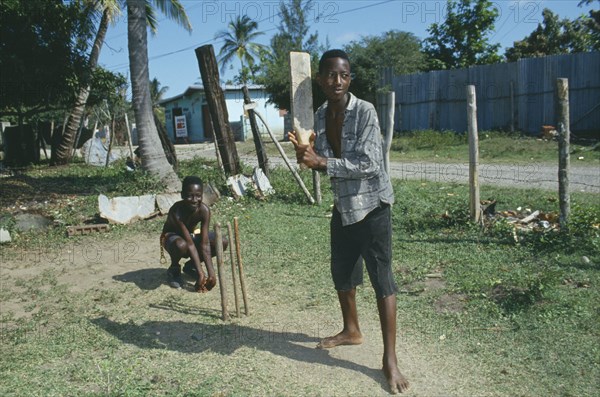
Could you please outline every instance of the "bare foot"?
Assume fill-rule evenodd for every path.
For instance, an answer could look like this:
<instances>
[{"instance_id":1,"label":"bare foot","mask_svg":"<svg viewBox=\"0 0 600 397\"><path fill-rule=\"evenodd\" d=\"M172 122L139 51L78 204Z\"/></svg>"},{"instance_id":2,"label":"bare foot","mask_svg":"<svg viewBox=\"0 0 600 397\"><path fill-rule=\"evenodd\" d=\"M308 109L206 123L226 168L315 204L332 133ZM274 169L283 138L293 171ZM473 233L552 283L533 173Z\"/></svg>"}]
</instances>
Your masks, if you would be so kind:
<instances>
[{"instance_id":1,"label":"bare foot","mask_svg":"<svg viewBox=\"0 0 600 397\"><path fill-rule=\"evenodd\" d=\"M321 340L317 346L318 349L327 349L342 345L355 345L362 344L363 338L360 333L352 333L345 331L343 331L338 334L334 336L328 337Z\"/></svg>"},{"instance_id":2,"label":"bare foot","mask_svg":"<svg viewBox=\"0 0 600 397\"><path fill-rule=\"evenodd\" d=\"M206 283L204 282L201 283L197 281L195 284L195 291L199 293L209 292L208 291L208 289L206 287Z\"/></svg>"},{"instance_id":3,"label":"bare foot","mask_svg":"<svg viewBox=\"0 0 600 397\"><path fill-rule=\"evenodd\" d=\"M384 359L383 371L386 378L390 387L391 394L403 393L404 391L408 390L409 386L409 382L407 380L400 372L395 361L390 362L386 365Z\"/></svg>"},{"instance_id":4,"label":"bare foot","mask_svg":"<svg viewBox=\"0 0 600 397\"><path fill-rule=\"evenodd\" d=\"M209 291L213 289L216 284L217 281L215 276L213 275L209 275L208 277L205 285L207 290Z\"/></svg>"}]
</instances>

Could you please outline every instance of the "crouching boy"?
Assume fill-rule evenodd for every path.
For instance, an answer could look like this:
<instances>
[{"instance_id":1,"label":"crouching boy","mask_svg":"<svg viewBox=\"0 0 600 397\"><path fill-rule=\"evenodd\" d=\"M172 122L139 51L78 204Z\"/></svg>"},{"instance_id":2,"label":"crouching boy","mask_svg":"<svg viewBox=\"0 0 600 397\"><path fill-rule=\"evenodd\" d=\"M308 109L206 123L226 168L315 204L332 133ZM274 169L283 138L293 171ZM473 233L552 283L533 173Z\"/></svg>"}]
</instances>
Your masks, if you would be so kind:
<instances>
[{"instance_id":1,"label":"crouching boy","mask_svg":"<svg viewBox=\"0 0 600 397\"><path fill-rule=\"evenodd\" d=\"M167 271L167 276L170 287L182 288L184 284L181 274L181 268L179 262L181 258L191 258L184 266L184 272L196 279L195 288L196 292L205 292L211 290L216 284L216 277L211 258L216 255L215 238L214 233L209 232L211 212L208 206L202 201L203 195L203 187L202 180L195 176L187 176L182 183L181 200L175 203L170 209L160 237L161 255L163 249L167 251L171 259L171 264ZM200 225L200 234L193 234L199 223ZM201 266L203 261L206 267L207 274L206 276ZM228 246L225 239L223 243L224 249Z\"/></svg>"}]
</instances>

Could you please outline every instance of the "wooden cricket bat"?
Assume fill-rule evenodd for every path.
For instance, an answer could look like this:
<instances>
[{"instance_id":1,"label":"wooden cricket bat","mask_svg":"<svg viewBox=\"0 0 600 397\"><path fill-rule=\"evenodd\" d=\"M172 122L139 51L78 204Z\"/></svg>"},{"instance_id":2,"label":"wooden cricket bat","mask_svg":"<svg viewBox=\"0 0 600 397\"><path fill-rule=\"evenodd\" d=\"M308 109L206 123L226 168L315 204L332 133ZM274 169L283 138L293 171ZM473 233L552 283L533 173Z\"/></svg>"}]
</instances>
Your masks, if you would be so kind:
<instances>
[{"instance_id":1,"label":"wooden cricket bat","mask_svg":"<svg viewBox=\"0 0 600 397\"><path fill-rule=\"evenodd\" d=\"M292 127L296 134L299 144L309 144L309 139L314 128L314 117L311 72L310 56L308 53L300 52L290 52L289 58L290 62L291 102L291 107Z\"/></svg>"}]
</instances>

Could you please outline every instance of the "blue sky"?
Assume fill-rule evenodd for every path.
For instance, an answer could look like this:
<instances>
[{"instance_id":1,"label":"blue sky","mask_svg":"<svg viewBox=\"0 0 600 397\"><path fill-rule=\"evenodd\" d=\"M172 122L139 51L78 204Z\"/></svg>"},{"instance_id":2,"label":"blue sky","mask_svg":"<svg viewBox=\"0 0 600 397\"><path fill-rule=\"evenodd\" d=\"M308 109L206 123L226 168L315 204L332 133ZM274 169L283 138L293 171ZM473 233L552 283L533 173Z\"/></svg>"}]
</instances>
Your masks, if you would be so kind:
<instances>
[{"instance_id":1,"label":"blue sky","mask_svg":"<svg viewBox=\"0 0 600 397\"><path fill-rule=\"evenodd\" d=\"M278 11L278 1L268 0L243 1L181 0L189 16L193 29L191 34L159 14L159 25L157 34L148 38L150 78L158 78L162 86L170 87L165 97L178 95L191 85L201 80L194 49L198 46L212 44L217 54L222 43L213 40L215 33L226 28L229 21L237 15L245 14L259 22L259 30L265 32L257 41L268 45L271 37L276 33L279 22ZM328 37L331 48L338 48L365 35L377 35L392 29L410 32L422 39L426 38L428 26L436 22L443 22L445 13L446 1L422 0L418 1L396 0L351 0L339 1L321 0L316 2L308 17L312 32L318 32L321 43ZM562 17L572 19L587 12L591 7L577 7L579 0L510 1L506 0L495 0L494 4L501 12L496 24L496 30L491 37L492 43L500 43L503 48L511 46L514 41L522 39L537 27L542 19L542 9L548 8ZM129 75L128 63L126 15L122 15L114 26L110 26L100 58L100 64L107 69ZM239 63L236 62L221 78L230 79L236 74Z\"/></svg>"}]
</instances>

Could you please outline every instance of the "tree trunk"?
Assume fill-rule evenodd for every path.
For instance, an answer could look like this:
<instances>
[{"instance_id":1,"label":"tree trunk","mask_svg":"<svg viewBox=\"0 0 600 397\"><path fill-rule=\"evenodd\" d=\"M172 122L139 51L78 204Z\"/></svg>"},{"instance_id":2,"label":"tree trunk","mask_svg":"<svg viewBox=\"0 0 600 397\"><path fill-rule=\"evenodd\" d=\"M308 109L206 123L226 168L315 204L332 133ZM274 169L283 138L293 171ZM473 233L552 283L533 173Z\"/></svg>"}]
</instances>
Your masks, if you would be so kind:
<instances>
[{"instance_id":1,"label":"tree trunk","mask_svg":"<svg viewBox=\"0 0 600 397\"><path fill-rule=\"evenodd\" d=\"M84 77L74 105L69 116L66 130L62 136L57 150L52 152L52 158L51 162L54 164L66 164L70 159L76 135L81 123L81 119L84 112L91 87L90 82L93 71L97 65L101 49L107 32L109 20L109 12L106 7L103 12L102 16L88 62L88 69Z\"/></svg>"},{"instance_id":2,"label":"tree trunk","mask_svg":"<svg viewBox=\"0 0 600 397\"><path fill-rule=\"evenodd\" d=\"M172 165L176 171L178 167L178 160L177 160L175 147L169 138L166 128L159 118L157 117L156 113L153 113L154 119L162 146L163 150L164 150L167 161Z\"/></svg>"},{"instance_id":3,"label":"tree trunk","mask_svg":"<svg viewBox=\"0 0 600 397\"><path fill-rule=\"evenodd\" d=\"M202 81L205 89L206 99L209 109L216 140L217 140L223 166L225 173L229 175L236 175L241 173L241 166L235 143L234 137L228 119L228 114L224 94L219 84L219 77L218 68L212 45L207 45L196 48L195 52L199 65Z\"/></svg>"},{"instance_id":4,"label":"tree trunk","mask_svg":"<svg viewBox=\"0 0 600 397\"><path fill-rule=\"evenodd\" d=\"M181 185L179 179L165 156L154 120L149 83L148 58L147 45L146 0L127 0L128 28L128 43L130 70L132 89L132 102L135 116L142 162L142 168L161 180L164 184L166 191L175 192L181 190Z\"/></svg>"}]
</instances>

